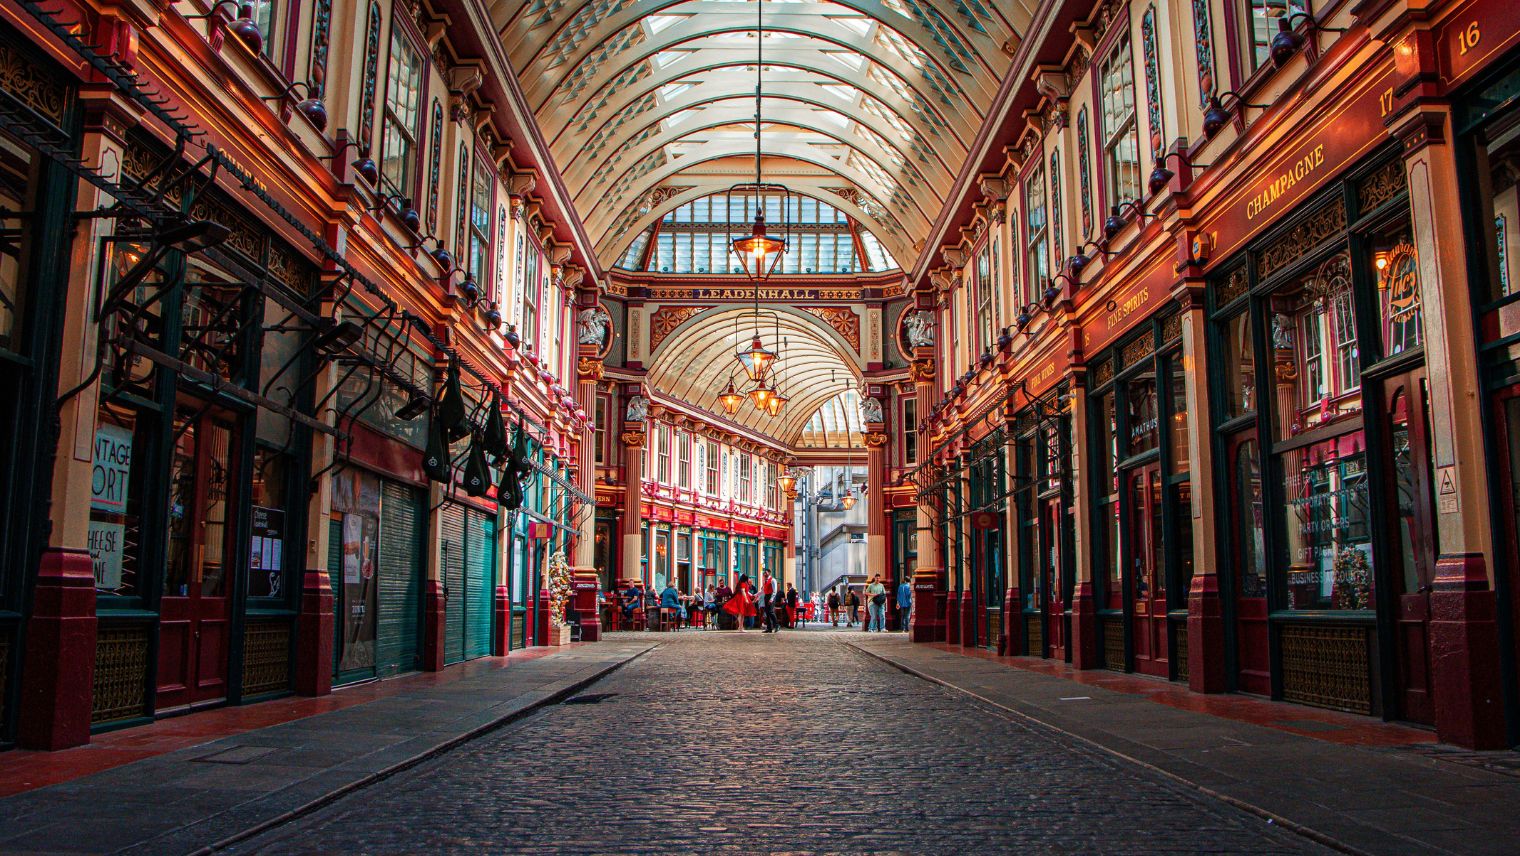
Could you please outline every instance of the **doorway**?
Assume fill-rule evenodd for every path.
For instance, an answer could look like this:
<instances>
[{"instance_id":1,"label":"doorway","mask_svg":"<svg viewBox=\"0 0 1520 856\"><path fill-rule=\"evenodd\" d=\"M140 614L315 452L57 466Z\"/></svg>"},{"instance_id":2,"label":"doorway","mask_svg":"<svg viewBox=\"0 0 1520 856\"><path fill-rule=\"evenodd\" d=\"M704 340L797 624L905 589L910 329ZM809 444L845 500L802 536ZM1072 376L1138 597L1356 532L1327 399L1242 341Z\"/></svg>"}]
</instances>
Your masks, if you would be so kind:
<instances>
[{"instance_id":1,"label":"doorway","mask_svg":"<svg viewBox=\"0 0 1520 856\"><path fill-rule=\"evenodd\" d=\"M236 513L231 490L236 481L234 470L237 430L232 415L191 402L176 409L172 443L164 592L161 602L156 705L158 711L223 700L227 694L230 624L229 574L234 565L232 522Z\"/></svg>"},{"instance_id":2,"label":"doorway","mask_svg":"<svg viewBox=\"0 0 1520 856\"><path fill-rule=\"evenodd\" d=\"M1129 528L1129 559L1133 589L1130 606L1133 647L1133 670L1150 675L1169 678L1168 666L1167 603L1164 552L1161 466L1157 461L1130 470L1125 481L1128 494Z\"/></svg>"},{"instance_id":3,"label":"doorway","mask_svg":"<svg viewBox=\"0 0 1520 856\"><path fill-rule=\"evenodd\" d=\"M1388 417L1388 466L1393 478L1389 497L1392 547L1388 552L1394 560L1391 577L1397 587L1395 633L1400 717L1421 724L1433 724L1434 718L1429 651L1430 594L1435 574L1434 487L1428 413L1428 381L1423 368L1387 379L1383 384Z\"/></svg>"}]
</instances>

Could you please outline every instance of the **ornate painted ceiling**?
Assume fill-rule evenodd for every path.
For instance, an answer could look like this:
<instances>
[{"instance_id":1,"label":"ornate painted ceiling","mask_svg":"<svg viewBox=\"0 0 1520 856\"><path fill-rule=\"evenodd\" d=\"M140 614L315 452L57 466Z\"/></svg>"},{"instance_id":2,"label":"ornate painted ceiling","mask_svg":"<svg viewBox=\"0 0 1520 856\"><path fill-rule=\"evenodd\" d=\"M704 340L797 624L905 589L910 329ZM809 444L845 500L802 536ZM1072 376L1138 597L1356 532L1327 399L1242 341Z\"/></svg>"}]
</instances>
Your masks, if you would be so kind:
<instances>
[{"instance_id":1,"label":"ornate painted ceiling","mask_svg":"<svg viewBox=\"0 0 1520 856\"><path fill-rule=\"evenodd\" d=\"M763 22L763 148L765 176L841 209L869 232L904 266L915 260L991 103L1035 4L1021 0L497 0L489 6L495 25L603 266L612 268L635 238L669 210L753 177L757 10Z\"/></svg>"}]
</instances>

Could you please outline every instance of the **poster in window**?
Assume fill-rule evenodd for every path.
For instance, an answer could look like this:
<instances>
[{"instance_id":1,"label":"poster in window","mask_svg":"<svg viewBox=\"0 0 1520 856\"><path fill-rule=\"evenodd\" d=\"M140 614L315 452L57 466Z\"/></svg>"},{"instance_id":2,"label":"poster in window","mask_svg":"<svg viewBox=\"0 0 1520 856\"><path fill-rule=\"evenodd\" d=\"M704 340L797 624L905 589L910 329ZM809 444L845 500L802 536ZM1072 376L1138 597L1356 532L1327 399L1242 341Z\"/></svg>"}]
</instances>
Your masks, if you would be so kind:
<instances>
[{"instance_id":1,"label":"poster in window","mask_svg":"<svg viewBox=\"0 0 1520 856\"><path fill-rule=\"evenodd\" d=\"M249 576L249 595L277 597L283 594L283 548L284 511L280 509L254 506L252 510Z\"/></svg>"},{"instance_id":2,"label":"poster in window","mask_svg":"<svg viewBox=\"0 0 1520 856\"><path fill-rule=\"evenodd\" d=\"M87 541L93 567L96 588L109 591L113 591L121 587L125 530L123 524L90 520Z\"/></svg>"},{"instance_id":3,"label":"poster in window","mask_svg":"<svg viewBox=\"0 0 1520 856\"><path fill-rule=\"evenodd\" d=\"M133 448L133 435L129 429L117 425L103 424L96 429L93 460L91 506L95 510L119 513L126 512L130 470Z\"/></svg>"}]
</instances>

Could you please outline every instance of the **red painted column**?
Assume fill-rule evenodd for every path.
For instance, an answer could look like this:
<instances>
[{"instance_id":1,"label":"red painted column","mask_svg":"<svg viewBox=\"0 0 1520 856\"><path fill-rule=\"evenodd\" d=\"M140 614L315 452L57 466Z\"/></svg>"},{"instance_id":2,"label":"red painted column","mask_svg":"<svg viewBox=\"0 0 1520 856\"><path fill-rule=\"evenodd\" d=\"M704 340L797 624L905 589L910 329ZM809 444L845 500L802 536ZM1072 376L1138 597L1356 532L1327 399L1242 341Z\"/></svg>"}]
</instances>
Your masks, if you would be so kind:
<instances>
[{"instance_id":1,"label":"red painted column","mask_svg":"<svg viewBox=\"0 0 1520 856\"><path fill-rule=\"evenodd\" d=\"M1027 634L1022 609L1020 549L1016 546L1019 535L1017 503L1009 499L1002 522L1006 584L1003 600L1003 632L998 644L999 655L1016 656L1022 654ZM1004 473L1010 487L1017 470L1017 449L1013 405L1009 404L1003 415L1006 440L1004 447Z\"/></svg>"},{"instance_id":2,"label":"red painted column","mask_svg":"<svg viewBox=\"0 0 1520 856\"><path fill-rule=\"evenodd\" d=\"M89 743L97 630L93 568L89 551L52 547L43 553L34 591L32 610L27 620L27 636L21 686L18 743L28 749L56 750Z\"/></svg>"},{"instance_id":3,"label":"red painted column","mask_svg":"<svg viewBox=\"0 0 1520 856\"><path fill-rule=\"evenodd\" d=\"M1094 669L1102 666L1097 637L1096 599L1092 579L1092 512L1089 488L1077 474L1086 472L1088 459L1087 398L1079 377L1073 379L1068 441L1071 450L1069 478L1072 493L1071 514L1067 523L1074 531L1075 584L1070 594L1071 636L1067 641L1073 667L1077 669Z\"/></svg>"},{"instance_id":4,"label":"red painted column","mask_svg":"<svg viewBox=\"0 0 1520 856\"><path fill-rule=\"evenodd\" d=\"M441 671L444 667L445 599L441 582L436 579L425 580L423 591L423 616L422 637L419 641L420 649L421 669L425 671Z\"/></svg>"},{"instance_id":5,"label":"red painted column","mask_svg":"<svg viewBox=\"0 0 1520 856\"><path fill-rule=\"evenodd\" d=\"M298 694L310 696L328 695L332 690L334 645L334 596L326 569L316 568L307 571L304 575L300 611L298 618L298 650L296 656L295 689Z\"/></svg>"},{"instance_id":6,"label":"red painted column","mask_svg":"<svg viewBox=\"0 0 1520 856\"><path fill-rule=\"evenodd\" d=\"M943 642L946 633L945 618L947 576L944 570L937 537L939 517L945 510L933 508L933 497L920 494L916 525L917 559L913 574L913 596L909 638L913 643ZM915 346L913 360L910 366L910 377L914 380L918 413L928 413L937 396L935 385L937 362L934 346ZM927 437L919 437L920 448L926 453ZM930 309L919 309L921 313Z\"/></svg>"},{"instance_id":7,"label":"red painted column","mask_svg":"<svg viewBox=\"0 0 1520 856\"><path fill-rule=\"evenodd\" d=\"M493 621L492 656L507 656L510 652L511 612L510 590L508 585L498 585L495 589L493 597Z\"/></svg>"}]
</instances>

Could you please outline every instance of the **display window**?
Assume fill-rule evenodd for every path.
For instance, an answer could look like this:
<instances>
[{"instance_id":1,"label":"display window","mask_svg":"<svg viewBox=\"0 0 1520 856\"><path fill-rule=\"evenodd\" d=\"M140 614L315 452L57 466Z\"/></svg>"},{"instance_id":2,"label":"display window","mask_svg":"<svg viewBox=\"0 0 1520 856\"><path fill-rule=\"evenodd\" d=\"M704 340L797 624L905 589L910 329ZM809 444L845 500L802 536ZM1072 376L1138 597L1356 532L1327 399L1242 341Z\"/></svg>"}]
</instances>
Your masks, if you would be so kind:
<instances>
[{"instance_id":1,"label":"display window","mask_svg":"<svg viewBox=\"0 0 1520 856\"><path fill-rule=\"evenodd\" d=\"M1413 242L1402 161L1386 158L1358 170L1288 217L1217 277L1211 289L1214 318L1210 360L1222 368L1212 374L1222 489L1228 503L1218 520L1233 571L1227 579L1235 629L1235 681L1240 689L1362 712L1383 710L1416 722L1429 720L1428 653L1425 637L1435 553L1434 470L1429 438L1428 383L1423 365L1424 325L1418 252ZM1309 646L1327 633L1344 642L1326 660L1309 662ZM1373 691L1378 656L1393 658L1396 680ZM1315 679L1333 669L1367 679L1337 682L1338 697ZM1302 623L1311 617L1339 623Z\"/></svg>"}]
</instances>

